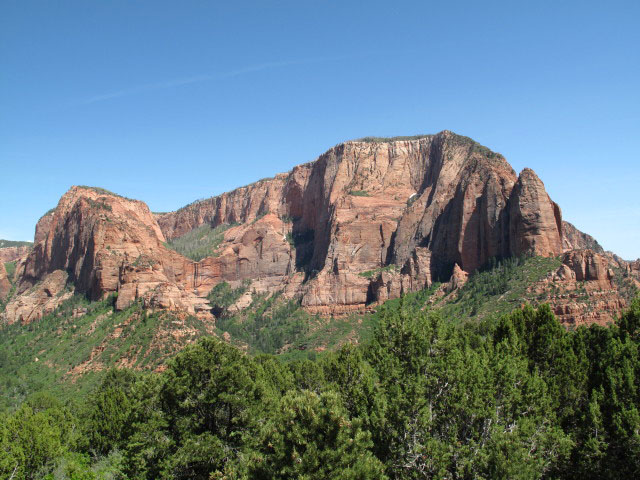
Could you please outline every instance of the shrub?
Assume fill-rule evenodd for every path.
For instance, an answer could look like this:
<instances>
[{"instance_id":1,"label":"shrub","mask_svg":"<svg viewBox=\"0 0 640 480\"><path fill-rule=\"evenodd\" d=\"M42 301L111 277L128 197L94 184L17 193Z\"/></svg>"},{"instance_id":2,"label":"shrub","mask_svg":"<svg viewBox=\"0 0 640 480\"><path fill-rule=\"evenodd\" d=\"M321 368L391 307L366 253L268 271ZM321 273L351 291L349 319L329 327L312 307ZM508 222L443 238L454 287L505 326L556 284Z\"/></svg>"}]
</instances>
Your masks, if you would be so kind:
<instances>
[{"instance_id":1,"label":"shrub","mask_svg":"<svg viewBox=\"0 0 640 480\"><path fill-rule=\"evenodd\" d=\"M371 195L365 190L351 190L350 192L349 190L349 195L354 196L368 197Z\"/></svg>"}]
</instances>

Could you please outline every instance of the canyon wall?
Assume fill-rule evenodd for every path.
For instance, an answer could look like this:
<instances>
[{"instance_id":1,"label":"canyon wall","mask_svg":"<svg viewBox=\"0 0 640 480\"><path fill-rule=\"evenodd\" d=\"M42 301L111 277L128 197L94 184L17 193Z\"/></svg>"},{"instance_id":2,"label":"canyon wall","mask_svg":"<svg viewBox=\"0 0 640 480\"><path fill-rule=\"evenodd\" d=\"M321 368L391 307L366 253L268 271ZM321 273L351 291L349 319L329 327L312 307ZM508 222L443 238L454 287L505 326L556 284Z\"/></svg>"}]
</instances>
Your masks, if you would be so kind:
<instances>
[{"instance_id":1,"label":"canyon wall","mask_svg":"<svg viewBox=\"0 0 640 480\"><path fill-rule=\"evenodd\" d=\"M594 245L593 240L562 220L560 208L548 197L543 184L532 170L526 169L518 176L503 157L467 138L447 131L420 137L350 141L333 147L313 162L300 165L290 171L165 214L153 215L145 204L98 189L74 187L63 196L55 210L42 218L36 229L36 245L18 268L18 295L15 302L55 273L58 284L64 276L67 287L97 299L116 292L118 309L139 300L149 307L182 310L205 317L210 314L205 295L223 280L235 286L249 282L253 292L270 293L281 290L287 296L301 298L302 305L310 311L328 314L352 311L431 285L432 281L447 281L455 271L458 279L494 258L528 254L557 257L567 250ZM202 225L227 227L222 242L204 259L196 263L167 248L165 241L181 237ZM16 308L7 308L6 321L24 321L34 318L34 313L21 317Z\"/></svg>"}]
</instances>

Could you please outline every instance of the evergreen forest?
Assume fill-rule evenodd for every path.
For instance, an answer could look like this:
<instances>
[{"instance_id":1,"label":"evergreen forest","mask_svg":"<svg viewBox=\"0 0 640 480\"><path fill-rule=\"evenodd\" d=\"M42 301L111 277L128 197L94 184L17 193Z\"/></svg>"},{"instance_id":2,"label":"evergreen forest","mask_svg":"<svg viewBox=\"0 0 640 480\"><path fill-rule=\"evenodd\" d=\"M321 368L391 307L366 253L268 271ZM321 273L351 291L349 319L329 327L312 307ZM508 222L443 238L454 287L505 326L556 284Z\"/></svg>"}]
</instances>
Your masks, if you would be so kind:
<instances>
[{"instance_id":1,"label":"evergreen forest","mask_svg":"<svg viewBox=\"0 0 640 480\"><path fill-rule=\"evenodd\" d=\"M614 326L568 329L560 325L548 306L519 308L501 316L463 322L444 320L440 311L426 310L402 299L380 307L379 320L368 339L314 357L286 359L269 354L249 354L210 335L187 346L155 372L118 368L109 370L89 393L65 399L45 390L30 395L20 405L6 406L0 414L0 479L136 479L530 479L612 479L640 477L640 300L635 300Z\"/></svg>"}]
</instances>

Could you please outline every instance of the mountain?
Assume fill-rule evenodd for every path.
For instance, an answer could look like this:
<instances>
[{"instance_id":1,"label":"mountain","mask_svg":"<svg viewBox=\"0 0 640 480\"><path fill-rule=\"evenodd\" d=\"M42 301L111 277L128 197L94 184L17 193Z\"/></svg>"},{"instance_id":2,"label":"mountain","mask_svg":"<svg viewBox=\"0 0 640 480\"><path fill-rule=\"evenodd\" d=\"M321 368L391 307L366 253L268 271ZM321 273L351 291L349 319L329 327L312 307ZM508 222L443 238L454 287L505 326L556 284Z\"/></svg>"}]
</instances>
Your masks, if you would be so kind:
<instances>
[{"instance_id":1,"label":"mountain","mask_svg":"<svg viewBox=\"0 0 640 480\"><path fill-rule=\"evenodd\" d=\"M596 241L563 220L560 207L551 200L535 171L526 168L517 176L504 157L467 138L445 130L437 134L414 137L368 138L338 144L315 160L278 175L164 214L152 214L144 202L128 199L99 188L74 186L61 198L56 208L37 223L34 247L16 264L16 292L1 315L5 323L29 323L56 309L74 291L96 301L117 293L116 310L124 310L137 301L150 311L178 311L213 323L216 308L207 297L214 287L225 284L244 291L234 306L236 310L248 306L256 296L282 295L283 299L297 299L308 314L341 315L370 310L384 301L431 287L434 283L449 282L457 291L471 274L495 260L529 255L561 259L558 266L529 287L525 300L548 301L565 324L610 323L625 306L638 283L637 267L603 251Z\"/></svg>"}]
</instances>

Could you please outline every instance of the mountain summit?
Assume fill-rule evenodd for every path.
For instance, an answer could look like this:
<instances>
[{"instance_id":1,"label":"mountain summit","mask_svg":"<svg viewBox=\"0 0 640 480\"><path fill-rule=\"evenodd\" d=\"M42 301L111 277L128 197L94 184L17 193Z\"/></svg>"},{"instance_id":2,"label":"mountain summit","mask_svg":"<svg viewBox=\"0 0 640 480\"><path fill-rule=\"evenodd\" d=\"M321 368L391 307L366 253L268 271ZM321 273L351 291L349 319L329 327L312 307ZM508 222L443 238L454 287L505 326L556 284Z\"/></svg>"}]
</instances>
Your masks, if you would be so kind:
<instances>
[{"instance_id":1,"label":"mountain summit","mask_svg":"<svg viewBox=\"0 0 640 480\"><path fill-rule=\"evenodd\" d=\"M363 310L406 293L421 290L437 282L464 283L465 277L495 259L530 255L562 259L562 266L534 289L543 297L551 283L566 285L567 292L578 288L578 282L588 282L587 295L597 290L601 307L596 316L564 298L549 298L563 322L573 324L611 321L626 302L615 285L616 270L637 279L635 266L596 249L597 242L563 221L560 207L552 201L534 170L524 169L518 177L504 157L466 137L445 130L437 134L413 137L367 138L338 144L314 161L295 167L289 172L186 206L174 212L153 215L143 202L127 199L102 189L74 186L62 197L56 209L43 217L36 228L35 247L18 262L15 276L17 287L3 314L6 323L33 321L54 308L73 290L96 300L117 292L118 310L138 300L148 309L181 311L213 322L212 306L206 298L213 288L225 282L233 287L246 286L246 298L239 298L237 308L248 305L251 295L281 293L287 298L299 298L302 306L311 313L338 314Z\"/></svg>"}]
</instances>

